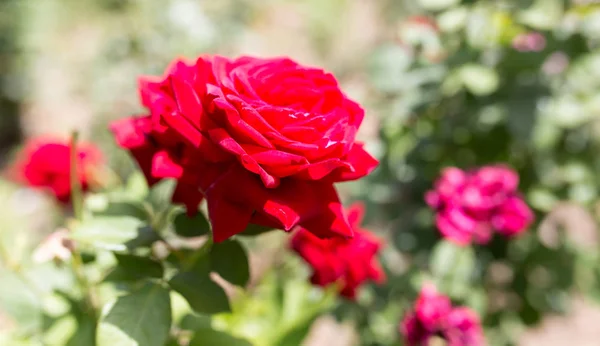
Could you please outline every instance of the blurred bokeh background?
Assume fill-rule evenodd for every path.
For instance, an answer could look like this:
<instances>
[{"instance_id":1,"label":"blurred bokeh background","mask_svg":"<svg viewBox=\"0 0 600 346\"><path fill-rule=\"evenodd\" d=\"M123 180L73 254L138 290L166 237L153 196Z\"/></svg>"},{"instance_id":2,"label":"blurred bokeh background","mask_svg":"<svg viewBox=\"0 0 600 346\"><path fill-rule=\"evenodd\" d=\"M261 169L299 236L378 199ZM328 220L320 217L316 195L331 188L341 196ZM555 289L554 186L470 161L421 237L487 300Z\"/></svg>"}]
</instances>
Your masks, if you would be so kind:
<instances>
[{"instance_id":1,"label":"blurred bokeh background","mask_svg":"<svg viewBox=\"0 0 600 346\"><path fill-rule=\"evenodd\" d=\"M347 345L398 345L397 322L416 295L423 279L432 279L457 302L471 306L481 314L490 345L597 345L600 292L600 267L598 238L600 166L600 5L597 1L573 0L304 0L0 0L0 165L8 168L14 153L27 137L51 134L67 136L74 128L103 147L116 171L124 176L134 168L127 154L117 150L106 128L111 120L143 112L137 97L137 76L161 74L169 61L178 56L193 58L203 52L229 55L289 56L305 64L321 66L337 75L345 91L368 110L360 135L370 152L382 160L379 169L366 180L341 187L347 201L361 199L368 205L367 224L389 242L382 259L390 279L384 287L369 287L359 299L359 305L339 304L331 316L319 318L304 343L311 345L332 344L331 335L348 335ZM458 248L440 240L422 196L445 166L469 167L506 162L520 173L522 194L536 212L536 223L525 235L514 241L496 239L487 247ZM14 258L27 254L28 235L49 233L55 224L49 204L15 187L7 178L0 180L0 232L11 244ZM251 313L240 310L237 322L250 320ZM0 325L9 330L13 322L7 316Z\"/></svg>"}]
</instances>

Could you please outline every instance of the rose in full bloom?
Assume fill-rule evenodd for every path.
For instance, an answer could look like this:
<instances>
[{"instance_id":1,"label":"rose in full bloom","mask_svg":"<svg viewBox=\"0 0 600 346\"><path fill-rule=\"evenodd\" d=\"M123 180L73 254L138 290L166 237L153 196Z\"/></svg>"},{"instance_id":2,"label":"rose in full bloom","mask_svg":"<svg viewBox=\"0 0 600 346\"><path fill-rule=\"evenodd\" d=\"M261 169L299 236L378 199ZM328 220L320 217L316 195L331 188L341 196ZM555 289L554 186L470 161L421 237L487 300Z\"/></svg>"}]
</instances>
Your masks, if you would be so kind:
<instances>
[{"instance_id":1,"label":"rose in full bloom","mask_svg":"<svg viewBox=\"0 0 600 346\"><path fill-rule=\"evenodd\" d=\"M291 247L312 267L313 273L311 277L311 283L323 287L333 283L338 283L342 284L341 295L354 300L358 287L368 280L372 280L378 283L385 282L385 274L376 257L381 247L381 242L368 231L360 228L364 210L362 204L355 204L348 209L348 218L354 231L354 238L335 237L328 239L322 239L302 228L296 231L291 240Z\"/></svg>"},{"instance_id":2,"label":"rose in full bloom","mask_svg":"<svg viewBox=\"0 0 600 346\"><path fill-rule=\"evenodd\" d=\"M215 242L222 241L244 230L249 223L288 231L298 225L322 237L353 236L333 183L361 178L373 170L378 162L363 149L363 145L354 140L364 115L363 109L343 93L334 77L320 69L303 66L287 58L265 59L250 57L231 59L219 56L200 56L194 64L177 59L160 78L141 77L139 89L142 103L149 110L146 115L124 119L112 124L111 128L119 145L131 151L151 184L165 178L175 178L178 183L173 196L173 202L186 204L189 214L197 213L200 201L206 199Z\"/></svg>"},{"instance_id":3,"label":"rose in full bloom","mask_svg":"<svg viewBox=\"0 0 600 346\"><path fill-rule=\"evenodd\" d=\"M28 142L18 158L14 168L14 174L17 180L28 186L49 190L61 203L69 203L71 196L70 174L71 166L71 147L68 142L56 139L44 138L38 138ZM87 191L94 181L95 174L104 161L101 151L93 145L88 143L79 143L77 147L77 167L78 179L83 191Z\"/></svg>"},{"instance_id":4,"label":"rose in full bloom","mask_svg":"<svg viewBox=\"0 0 600 346\"><path fill-rule=\"evenodd\" d=\"M428 205L437 211L436 220L437 227L445 238L462 245L474 242L482 244L489 242L493 235L493 231L505 236L511 237L522 233L533 221L534 217L532 211L518 194L518 175L511 169L501 166L486 166L470 172L466 172L456 168L448 168L444 169L440 178L436 181L434 190L427 192L425 198Z\"/></svg>"},{"instance_id":5,"label":"rose in full bloom","mask_svg":"<svg viewBox=\"0 0 600 346\"><path fill-rule=\"evenodd\" d=\"M412 311L407 314L400 325L400 332L404 336L407 346L414 346L427 345L430 338L435 336L444 338L449 346L481 346L485 344L482 328L477 314L468 308L464 307L453 307L450 300L447 296L440 294L432 284L426 284L422 289Z\"/></svg>"}]
</instances>

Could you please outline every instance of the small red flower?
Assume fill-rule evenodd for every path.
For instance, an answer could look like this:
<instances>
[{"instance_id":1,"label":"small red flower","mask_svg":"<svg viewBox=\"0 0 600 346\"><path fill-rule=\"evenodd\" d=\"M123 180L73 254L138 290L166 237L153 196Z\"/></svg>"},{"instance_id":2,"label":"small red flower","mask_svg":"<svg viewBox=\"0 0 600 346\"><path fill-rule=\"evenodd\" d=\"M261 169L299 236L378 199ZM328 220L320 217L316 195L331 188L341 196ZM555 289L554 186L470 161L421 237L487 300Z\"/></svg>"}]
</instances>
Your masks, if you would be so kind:
<instances>
[{"instance_id":1,"label":"small red flower","mask_svg":"<svg viewBox=\"0 0 600 346\"><path fill-rule=\"evenodd\" d=\"M354 138L364 116L362 108L343 93L334 77L320 69L303 66L287 58L265 59L246 57L231 59L219 56L201 56L192 64L177 59L162 78L141 78L140 86L141 99L149 114L116 122L111 127L118 144L132 153L151 184L164 178L175 178L178 183L173 198L173 202L185 204L190 214L196 213L201 200L206 198L215 241L222 241L244 230L249 223L288 231L299 225L320 236L351 236L352 232L333 184L337 182L359 179L373 170L378 163Z\"/></svg>"},{"instance_id":2,"label":"small red flower","mask_svg":"<svg viewBox=\"0 0 600 346\"><path fill-rule=\"evenodd\" d=\"M293 234L291 241L291 246L314 270L310 281L314 284L323 287L339 281L342 285L341 295L351 299L355 298L357 288L366 281L372 280L378 283L384 282L386 277L376 257L381 247L381 243L369 231L360 228L364 210L362 204L354 204L348 211L348 217L354 231L354 238L347 239L339 237L327 239L321 239L304 229L300 229Z\"/></svg>"},{"instance_id":3,"label":"small red flower","mask_svg":"<svg viewBox=\"0 0 600 346\"><path fill-rule=\"evenodd\" d=\"M515 236L523 232L533 221L534 217L532 211L518 194L517 190L519 179L517 173L507 167L499 166L486 166L470 172L465 172L457 168L448 168L444 169L441 176L435 184L435 189L426 193L425 199L429 206L437 210L436 225L444 237L461 245L469 244L473 242L484 244L490 241L494 230L505 236Z\"/></svg>"},{"instance_id":4,"label":"small red flower","mask_svg":"<svg viewBox=\"0 0 600 346\"><path fill-rule=\"evenodd\" d=\"M31 187L47 189L62 203L69 203L71 196L70 176L71 164L71 146L65 141L46 138L38 138L28 142L18 158L14 168L14 174L17 180ZM94 145L83 143L77 145L77 160L78 178L83 191L87 191L93 182L95 170L104 163L103 155Z\"/></svg>"},{"instance_id":5,"label":"small red flower","mask_svg":"<svg viewBox=\"0 0 600 346\"><path fill-rule=\"evenodd\" d=\"M464 307L452 307L451 302L449 298L439 293L434 285L428 284L423 287L412 311L406 315L399 328L408 346L414 346L427 345L430 338L434 336L439 336L446 340L449 346L481 346L485 344L482 328L477 314L468 308Z\"/></svg>"}]
</instances>

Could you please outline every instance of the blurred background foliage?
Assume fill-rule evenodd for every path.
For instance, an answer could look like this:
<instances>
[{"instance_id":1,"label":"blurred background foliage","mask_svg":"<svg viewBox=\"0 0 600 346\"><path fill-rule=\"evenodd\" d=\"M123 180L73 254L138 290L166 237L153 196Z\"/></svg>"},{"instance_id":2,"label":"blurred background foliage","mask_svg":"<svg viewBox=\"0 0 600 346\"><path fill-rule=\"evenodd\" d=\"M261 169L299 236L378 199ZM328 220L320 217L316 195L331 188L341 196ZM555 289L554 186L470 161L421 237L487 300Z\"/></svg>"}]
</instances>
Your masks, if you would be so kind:
<instances>
[{"instance_id":1,"label":"blurred background foliage","mask_svg":"<svg viewBox=\"0 0 600 346\"><path fill-rule=\"evenodd\" d=\"M600 114L600 5L596 1L574 0L481 1L471 0L217 0L0 0L0 165L7 164L22 138L43 134L67 135L74 127L106 149L112 165L124 177L134 169L128 155L116 149L105 127L110 120L140 112L135 81L142 74L160 74L175 56L193 57L202 53L272 55L288 55L306 64L322 66L337 75L346 92L363 104L368 111L360 136L382 163L376 172L363 181L342 186L345 199L367 201L367 224L389 242L382 258L389 277L387 285L364 289L357 304L327 300L327 293L304 286L306 268L284 251L260 251L252 265L257 289L237 296L233 314L215 317L210 321L179 311L181 328L202 329L208 322L215 328L263 345L327 344L327 333L348 336L348 345L401 345L397 330L399 319L412 303L423 280L432 280L456 302L471 306L481 314L490 345L561 345L567 341L580 345L598 340L594 319L600 314L595 304L600 301L600 263L598 253ZM513 242L497 238L486 247L460 248L441 240L423 198L444 166L470 167L506 162L520 173L522 194L537 213L537 222L526 234ZM0 213L3 266L9 268L23 259L43 235L53 231L59 221L45 198L0 180L1 201L8 201ZM19 306L5 301L0 327L9 336L19 324L32 336L49 325L32 323L34 314L49 313L30 291L11 288ZM247 243L252 250L261 247L281 248L287 238L266 235ZM270 327L277 320L283 329L298 330L287 341ZM310 307L304 316L294 316L296 306ZM329 310L336 321L318 318ZM558 324L551 320L556 313L564 315ZM288 321L279 314L289 311Z\"/></svg>"}]
</instances>

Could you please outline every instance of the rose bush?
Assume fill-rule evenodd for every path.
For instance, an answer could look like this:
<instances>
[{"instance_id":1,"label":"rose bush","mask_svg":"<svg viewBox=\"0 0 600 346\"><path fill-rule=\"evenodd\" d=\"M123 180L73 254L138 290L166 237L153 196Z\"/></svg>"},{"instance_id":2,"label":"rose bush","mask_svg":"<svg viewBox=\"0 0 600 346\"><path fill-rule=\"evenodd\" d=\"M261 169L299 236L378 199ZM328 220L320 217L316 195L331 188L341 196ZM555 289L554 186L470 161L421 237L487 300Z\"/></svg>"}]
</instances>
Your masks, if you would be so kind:
<instances>
[{"instance_id":1,"label":"rose bush","mask_svg":"<svg viewBox=\"0 0 600 346\"><path fill-rule=\"evenodd\" d=\"M120 120L111 126L119 145L131 151L151 184L165 178L175 178L178 183L172 201L185 204L191 216L197 212L199 201L206 198L215 241L222 241L244 230L249 223L288 231L298 225L321 237L337 235L352 236L352 230L344 214L333 183L358 179L372 171L378 162L354 139L364 116L364 110L341 91L334 76L320 69L303 66L287 58L265 59L250 57L231 59L219 56L202 56L192 64L177 59L162 78L141 78L140 83L141 101L150 110L148 115Z\"/></svg>"},{"instance_id":2,"label":"rose bush","mask_svg":"<svg viewBox=\"0 0 600 346\"><path fill-rule=\"evenodd\" d=\"M357 288L367 281L372 280L380 284L385 281L385 274L376 257L380 251L382 246L381 241L368 231L359 227L364 213L363 204L355 204L348 209L348 219L353 230L355 237L348 239L338 237L327 239L320 239L312 233L302 228L296 231L291 240L291 247L296 252L314 269L311 278L312 283L319 286L326 286L336 282L341 284L341 295L350 299L355 299Z\"/></svg>"}]
</instances>

